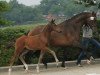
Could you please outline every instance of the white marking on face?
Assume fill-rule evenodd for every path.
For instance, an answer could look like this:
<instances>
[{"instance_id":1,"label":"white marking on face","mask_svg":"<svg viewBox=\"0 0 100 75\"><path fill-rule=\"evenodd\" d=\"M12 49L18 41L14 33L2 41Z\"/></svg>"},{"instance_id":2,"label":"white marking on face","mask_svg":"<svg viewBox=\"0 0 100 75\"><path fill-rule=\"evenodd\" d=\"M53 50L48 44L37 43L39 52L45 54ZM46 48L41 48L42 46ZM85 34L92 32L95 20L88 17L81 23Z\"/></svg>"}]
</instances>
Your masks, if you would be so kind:
<instances>
[{"instance_id":1,"label":"white marking on face","mask_svg":"<svg viewBox=\"0 0 100 75\"><path fill-rule=\"evenodd\" d=\"M96 0L93 0L94 4L98 3L96 1Z\"/></svg>"},{"instance_id":2,"label":"white marking on face","mask_svg":"<svg viewBox=\"0 0 100 75\"><path fill-rule=\"evenodd\" d=\"M94 17L90 17L90 20L94 20Z\"/></svg>"}]
</instances>

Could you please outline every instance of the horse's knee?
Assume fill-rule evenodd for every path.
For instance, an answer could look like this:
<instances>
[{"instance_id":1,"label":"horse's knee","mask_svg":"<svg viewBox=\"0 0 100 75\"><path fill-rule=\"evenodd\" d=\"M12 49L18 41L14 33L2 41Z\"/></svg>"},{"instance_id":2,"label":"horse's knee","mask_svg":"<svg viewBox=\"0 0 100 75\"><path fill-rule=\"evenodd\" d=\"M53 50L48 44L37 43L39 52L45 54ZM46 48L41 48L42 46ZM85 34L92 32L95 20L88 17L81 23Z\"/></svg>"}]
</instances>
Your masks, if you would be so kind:
<instances>
[{"instance_id":1,"label":"horse's knee","mask_svg":"<svg viewBox=\"0 0 100 75\"><path fill-rule=\"evenodd\" d=\"M55 52L53 51L50 52L55 55Z\"/></svg>"}]
</instances>

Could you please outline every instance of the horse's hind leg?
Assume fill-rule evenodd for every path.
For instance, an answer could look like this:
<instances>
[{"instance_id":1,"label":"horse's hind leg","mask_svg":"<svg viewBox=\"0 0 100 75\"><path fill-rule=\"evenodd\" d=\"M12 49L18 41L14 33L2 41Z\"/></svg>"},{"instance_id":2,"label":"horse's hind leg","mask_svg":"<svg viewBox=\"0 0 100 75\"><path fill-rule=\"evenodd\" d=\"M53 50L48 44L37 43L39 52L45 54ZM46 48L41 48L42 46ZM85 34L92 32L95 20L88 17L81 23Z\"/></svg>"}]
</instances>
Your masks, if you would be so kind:
<instances>
[{"instance_id":1,"label":"horse's hind leg","mask_svg":"<svg viewBox=\"0 0 100 75\"><path fill-rule=\"evenodd\" d=\"M15 59L18 59L19 55L20 55L24 48L24 46L20 47L21 46L16 46L16 48L14 54L14 55L11 60L10 63L9 71L11 71L13 63L14 63Z\"/></svg>"},{"instance_id":2,"label":"horse's hind leg","mask_svg":"<svg viewBox=\"0 0 100 75\"><path fill-rule=\"evenodd\" d=\"M19 57L19 58L24 65L26 69L24 70L28 71L28 66L24 60L23 58L23 54L24 55L29 51L26 51L22 53Z\"/></svg>"},{"instance_id":3,"label":"horse's hind leg","mask_svg":"<svg viewBox=\"0 0 100 75\"><path fill-rule=\"evenodd\" d=\"M59 61L54 51L49 48L47 48L48 52L52 54L54 56L56 63L56 64L58 68L58 63Z\"/></svg>"},{"instance_id":4,"label":"horse's hind leg","mask_svg":"<svg viewBox=\"0 0 100 75\"><path fill-rule=\"evenodd\" d=\"M12 66L16 58L18 58L19 54L15 53L14 54L14 55L11 60L10 62L9 73L12 69Z\"/></svg>"}]
</instances>

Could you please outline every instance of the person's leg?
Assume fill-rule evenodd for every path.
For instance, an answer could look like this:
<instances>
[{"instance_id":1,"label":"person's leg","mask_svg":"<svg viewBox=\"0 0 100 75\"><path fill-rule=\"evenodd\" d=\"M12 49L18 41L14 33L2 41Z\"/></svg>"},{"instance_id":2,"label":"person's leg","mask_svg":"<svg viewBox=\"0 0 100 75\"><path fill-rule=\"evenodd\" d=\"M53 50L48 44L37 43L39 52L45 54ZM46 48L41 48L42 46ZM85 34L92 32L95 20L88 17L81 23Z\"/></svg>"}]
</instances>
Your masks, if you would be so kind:
<instances>
[{"instance_id":1,"label":"person's leg","mask_svg":"<svg viewBox=\"0 0 100 75\"><path fill-rule=\"evenodd\" d=\"M89 43L89 39L85 38L83 38L82 41L82 47L83 47L81 52L78 57L77 61L77 65L80 66L81 66L81 61L85 56L86 54L85 49L87 49Z\"/></svg>"},{"instance_id":2,"label":"person's leg","mask_svg":"<svg viewBox=\"0 0 100 75\"><path fill-rule=\"evenodd\" d=\"M91 51L91 56L90 60L94 60L96 55L96 48L93 44Z\"/></svg>"},{"instance_id":3,"label":"person's leg","mask_svg":"<svg viewBox=\"0 0 100 75\"><path fill-rule=\"evenodd\" d=\"M85 56L85 52L82 50L78 57L77 61L77 65L80 66L81 66L81 61Z\"/></svg>"},{"instance_id":4,"label":"person's leg","mask_svg":"<svg viewBox=\"0 0 100 75\"><path fill-rule=\"evenodd\" d=\"M90 41L96 48L100 49L100 44L97 40L93 39L90 40Z\"/></svg>"},{"instance_id":5,"label":"person's leg","mask_svg":"<svg viewBox=\"0 0 100 75\"><path fill-rule=\"evenodd\" d=\"M93 44L95 46L92 50L91 53L92 51L92 53L93 58L96 54L96 48L99 49L100 49L100 44L97 40L93 39L90 40L91 44Z\"/></svg>"}]
</instances>

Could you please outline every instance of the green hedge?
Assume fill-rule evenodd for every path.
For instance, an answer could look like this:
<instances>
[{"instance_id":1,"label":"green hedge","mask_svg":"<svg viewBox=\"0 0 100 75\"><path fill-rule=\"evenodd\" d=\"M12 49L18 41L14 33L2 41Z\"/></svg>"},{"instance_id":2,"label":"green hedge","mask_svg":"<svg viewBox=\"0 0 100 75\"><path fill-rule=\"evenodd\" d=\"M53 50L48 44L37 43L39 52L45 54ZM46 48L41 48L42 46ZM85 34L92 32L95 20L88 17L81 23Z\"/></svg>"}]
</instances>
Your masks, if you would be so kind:
<instances>
[{"instance_id":1,"label":"green hedge","mask_svg":"<svg viewBox=\"0 0 100 75\"><path fill-rule=\"evenodd\" d=\"M12 27L0 28L0 66L7 66L9 64L9 60L10 60L13 53L15 49L14 48L14 43L17 38L26 33L32 28L33 28L32 24L31 26L18 26ZM68 48L67 52L68 60L71 60L76 59L79 52L79 49L75 48ZM59 59L62 59L62 51L67 48L50 48L54 50L55 50L56 54L58 55ZM98 20L97 22L99 29L99 33L100 31L100 27L99 23L100 25L100 20ZM49 56L50 57L52 56L47 54L46 56L48 60ZM36 59L35 57L34 61L32 60L34 63L36 63Z\"/></svg>"},{"instance_id":2,"label":"green hedge","mask_svg":"<svg viewBox=\"0 0 100 75\"><path fill-rule=\"evenodd\" d=\"M17 26L15 27L11 27L1 28L0 31L0 66L3 66L8 65L9 61L10 60L12 55L14 51L14 43L16 39L22 35L27 33L30 29L31 27L32 29L32 26L26 27L28 26L25 27L21 26Z\"/></svg>"}]
</instances>

